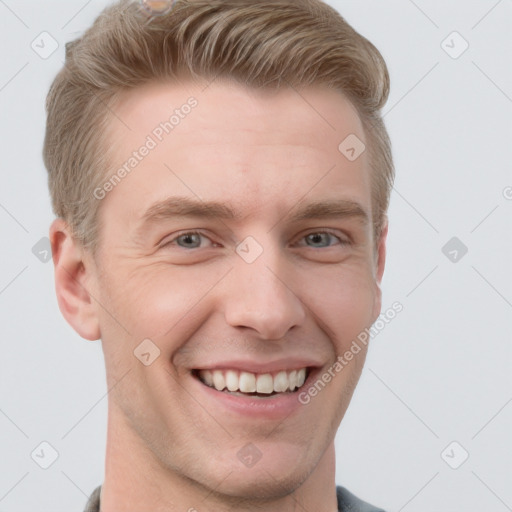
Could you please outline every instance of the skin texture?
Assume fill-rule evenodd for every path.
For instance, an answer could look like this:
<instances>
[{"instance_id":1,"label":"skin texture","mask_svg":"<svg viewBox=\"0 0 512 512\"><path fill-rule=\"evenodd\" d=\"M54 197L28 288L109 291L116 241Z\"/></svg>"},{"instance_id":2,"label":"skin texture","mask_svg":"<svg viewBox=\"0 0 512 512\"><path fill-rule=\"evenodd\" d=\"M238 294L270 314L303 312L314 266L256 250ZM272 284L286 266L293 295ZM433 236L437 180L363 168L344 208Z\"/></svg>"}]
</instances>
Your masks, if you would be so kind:
<instances>
[{"instance_id":1,"label":"skin texture","mask_svg":"<svg viewBox=\"0 0 512 512\"><path fill-rule=\"evenodd\" d=\"M122 94L114 110L131 131L113 117L107 137L113 152L113 173L173 111L194 97L198 104L98 205L101 224L99 250L93 256L74 241L64 221L57 218L51 229L58 301L64 317L84 339L102 339L109 390L108 431L105 480L102 491L102 511L209 511L246 510L273 511L312 510L328 512L336 511L334 451L334 437L360 375L366 355L365 348L308 404L279 419L247 417L207 398L191 370L236 359L264 364L278 359L299 358L316 362L320 376L379 315L381 306L380 282L384 268L386 229L380 240L373 240L371 222L356 214L292 220L295 213L314 202L348 200L372 219L370 176L365 152L352 163L337 148L351 132L365 140L358 113L340 93L313 86L304 90L256 91L219 79L208 86L191 83L153 83ZM143 224L144 214L153 203L177 196L201 202L215 201L233 209L236 219L175 215ZM133 354L143 339L150 339L160 350L159 358L146 367ZM250 235L264 251L250 264L235 251L237 245ZM243 465L236 454L250 442L263 454L253 468ZM202 237L176 238L187 231L200 232ZM332 234L305 238L326 231Z\"/></svg>"}]
</instances>

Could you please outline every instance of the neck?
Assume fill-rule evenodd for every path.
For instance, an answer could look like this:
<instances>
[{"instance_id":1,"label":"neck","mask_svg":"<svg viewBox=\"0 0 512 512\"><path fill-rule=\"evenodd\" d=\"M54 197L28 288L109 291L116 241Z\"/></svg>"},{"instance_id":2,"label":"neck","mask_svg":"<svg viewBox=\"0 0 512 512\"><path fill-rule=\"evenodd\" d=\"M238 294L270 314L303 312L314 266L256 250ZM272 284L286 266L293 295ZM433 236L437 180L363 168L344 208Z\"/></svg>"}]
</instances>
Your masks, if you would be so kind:
<instances>
[{"instance_id":1,"label":"neck","mask_svg":"<svg viewBox=\"0 0 512 512\"><path fill-rule=\"evenodd\" d=\"M105 477L101 492L101 512L173 512L177 511L200 512L256 512L295 512L299 510L314 510L318 512L333 512L337 510L335 479L335 465L334 442L330 444L314 469L299 487L286 495L259 501L240 500L223 494L182 475L178 471L162 466L138 435L120 421L115 421L113 415L109 414L105 471Z\"/></svg>"}]
</instances>

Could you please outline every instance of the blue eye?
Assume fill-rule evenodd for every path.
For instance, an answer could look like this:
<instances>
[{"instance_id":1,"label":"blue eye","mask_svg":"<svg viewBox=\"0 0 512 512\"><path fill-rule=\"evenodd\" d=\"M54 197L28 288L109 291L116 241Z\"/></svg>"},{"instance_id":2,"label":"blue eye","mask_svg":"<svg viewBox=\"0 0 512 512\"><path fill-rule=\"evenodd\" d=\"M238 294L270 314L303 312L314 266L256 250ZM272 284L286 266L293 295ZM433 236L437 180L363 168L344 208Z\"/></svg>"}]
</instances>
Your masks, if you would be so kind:
<instances>
[{"instance_id":1,"label":"blue eye","mask_svg":"<svg viewBox=\"0 0 512 512\"><path fill-rule=\"evenodd\" d=\"M311 233L305 237L306 242L310 247L319 248L328 247L334 244L330 243L334 240L334 243L338 242L342 242L339 237L335 236L330 233L326 232L319 232L317 233Z\"/></svg>"},{"instance_id":2,"label":"blue eye","mask_svg":"<svg viewBox=\"0 0 512 512\"><path fill-rule=\"evenodd\" d=\"M201 246L201 237L203 236L198 233L186 233L179 236L175 239L177 244L178 245L185 248L197 248Z\"/></svg>"},{"instance_id":3,"label":"blue eye","mask_svg":"<svg viewBox=\"0 0 512 512\"><path fill-rule=\"evenodd\" d=\"M303 237L299 244L299 245L306 246L313 248L326 248L335 245L343 245L347 243L339 237L329 232L314 232ZM186 232L179 235L165 244L163 245L176 245L182 248L189 249L194 249L203 247L209 243L214 246L216 245L208 238L201 233L197 232Z\"/></svg>"},{"instance_id":4,"label":"blue eye","mask_svg":"<svg viewBox=\"0 0 512 512\"><path fill-rule=\"evenodd\" d=\"M172 239L168 239L160 244L160 248L173 249L177 248L190 250L197 249L204 249L208 248L219 247L219 245L206 235L198 231L187 231L179 233L176 233Z\"/></svg>"}]
</instances>

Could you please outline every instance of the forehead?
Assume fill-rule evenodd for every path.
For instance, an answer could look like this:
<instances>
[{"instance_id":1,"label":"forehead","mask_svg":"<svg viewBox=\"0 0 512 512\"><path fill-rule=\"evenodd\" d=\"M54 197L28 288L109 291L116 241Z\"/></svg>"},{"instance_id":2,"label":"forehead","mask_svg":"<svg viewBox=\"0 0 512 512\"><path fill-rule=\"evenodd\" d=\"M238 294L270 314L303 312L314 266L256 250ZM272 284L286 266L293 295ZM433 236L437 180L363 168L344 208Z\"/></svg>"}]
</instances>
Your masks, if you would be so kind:
<instances>
[{"instance_id":1,"label":"forehead","mask_svg":"<svg viewBox=\"0 0 512 512\"><path fill-rule=\"evenodd\" d=\"M298 142L318 142L330 133L335 141L351 130L362 134L363 130L358 113L347 98L338 91L322 86L312 86L299 90L289 87L277 89L254 89L226 80L218 79L211 83L181 82L152 82L120 94L115 109L117 120L111 120L111 126L115 132L124 131L126 135L139 131L150 133L160 124L171 120L175 138L184 133L190 143L208 142L217 143L227 142L224 137L226 132L243 137L249 133L263 141L271 132L283 132ZM187 104L195 100L197 106L189 109ZM208 128L199 134L195 128ZM218 122L212 124L212 117Z\"/></svg>"},{"instance_id":2,"label":"forehead","mask_svg":"<svg viewBox=\"0 0 512 512\"><path fill-rule=\"evenodd\" d=\"M111 153L111 176L124 166L128 170L104 202L119 203L123 198L125 214L131 217L141 216L148 204L173 194L198 198L202 200L227 201L234 207L259 210L278 201L282 210L290 207L306 193L313 199L335 199L341 194L370 206L370 187L366 152L353 162L338 150L341 142L354 135L364 141L363 129L357 111L340 92L319 87L311 87L298 91L288 87L277 90L256 90L221 80L209 84L185 83L152 83L124 93L119 98L107 137Z\"/></svg>"}]
</instances>

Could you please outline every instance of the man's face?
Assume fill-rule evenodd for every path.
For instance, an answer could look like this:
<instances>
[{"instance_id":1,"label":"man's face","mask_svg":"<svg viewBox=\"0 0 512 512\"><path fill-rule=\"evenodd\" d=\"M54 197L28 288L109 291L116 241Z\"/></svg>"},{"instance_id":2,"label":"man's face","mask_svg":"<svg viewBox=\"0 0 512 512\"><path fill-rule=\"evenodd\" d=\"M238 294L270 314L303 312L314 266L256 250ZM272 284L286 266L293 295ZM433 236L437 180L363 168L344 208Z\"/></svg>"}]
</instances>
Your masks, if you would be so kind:
<instances>
[{"instance_id":1,"label":"man's face","mask_svg":"<svg viewBox=\"0 0 512 512\"><path fill-rule=\"evenodd\" d=\"M124 94L115 110L122 123L113 118L107 140L114 153L113 171L119 169L151 137L157 144L101 201L101 226L96 275L88 284L95 294L109 384L109 421L115 432L154 465L230 496L273 496L296 488L311 474L332 441L357 383L367 351L363 348L307 405L298 396L323 376L363 329L371 325L380 312L379 282L383 266L383 241L380 245L380 266L372 234L371 184L366 152L352 163L337 148L350 133L365 139L356 111L339 93L318 88L259 92L216 81L204 90L193 84L152 84ZM155 129L193 96L198 105L180 110L180 119L168 134ZM307 380L297 392L289 390L295 379L290 371ZM238 391L218 390L225 384Z\"/></svg>"}]
</instances>

